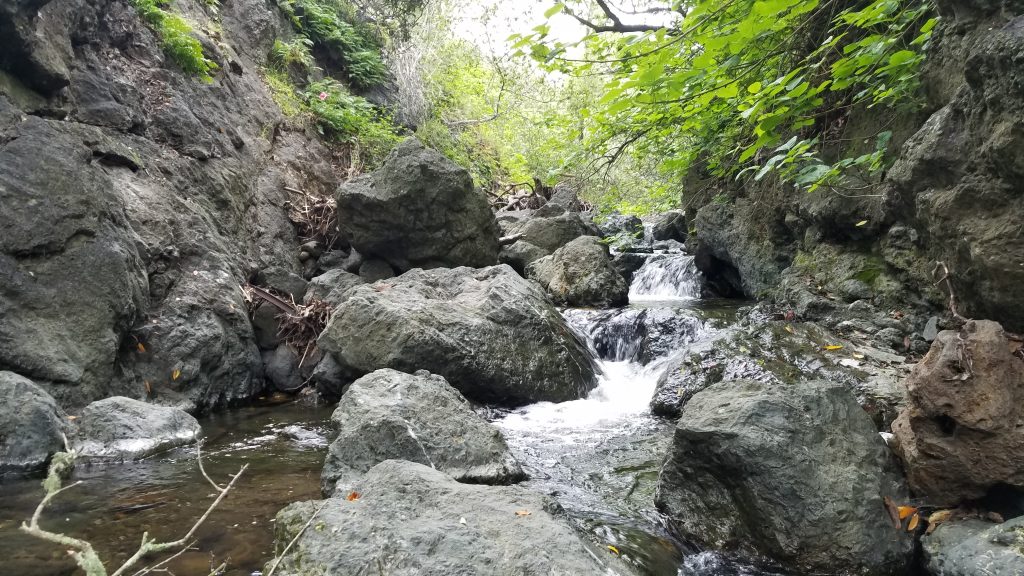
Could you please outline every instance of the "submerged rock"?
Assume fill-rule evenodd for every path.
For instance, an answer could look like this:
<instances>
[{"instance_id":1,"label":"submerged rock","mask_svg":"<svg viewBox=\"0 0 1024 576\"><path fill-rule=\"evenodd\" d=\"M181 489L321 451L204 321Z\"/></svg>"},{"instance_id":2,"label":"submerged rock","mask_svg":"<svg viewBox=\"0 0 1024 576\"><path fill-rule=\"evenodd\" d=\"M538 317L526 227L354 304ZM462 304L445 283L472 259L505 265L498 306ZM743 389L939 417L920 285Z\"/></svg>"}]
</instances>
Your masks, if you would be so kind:
<instances>
[{"instance_id":1,"label":"submerged rock","mask_svg":"<svg viewBox=\"0 0 1024 576\"><path fill-rule=\"evenodd\" d=\"M474 412L469 404L443 377L420 371L413 375L383 368L364 376L352 384L342 397L332 419L339 431L329 450L322 476L322 488L325 496L334 493L336 484L345 488L375 465L386 460L399 459L427 465L463 482L481 484L509 484L526 478L522 469L510 452L499 430Z\"/></svg>"},{"instance_id":2,"label":"submerged rock","mask_svg":"<svg viewBox=\"0 0 1024 576\"><path fill-rule=\"evenodd\" d=\"M511 575L526 576L621 574L632 573L605 550L592 550L582 542L569 525L550 512L554 506L542 496L518 486L497 487L462 484L429 466L391 459L375 466L353 484L351 492L320 502L299 502L284 509L276 516L275 529L279 548L290 542L315 512L317 528L303 531L275 571L276 576L299 576L316 573L341 575L375 573L383 568L391 576Z\"/></svg>"},{"instance_id":3,"label":"submerged rock","mask_svg":"<svg viewBox=\"0 0 1024 576\"><path fill-rule=\"evenodd\" d=\"M51 455L64 449L62 434L64 423L63 414L52 397L30 380L12 372L0 371L0 473L31 471L44 466Z\"/></svg>"},{"instance_id":4,"label":"submerged rock","mask_svg":"<svg viewBox=\"0 0 1024 576\"><path fill-rule=\"evenodd\" d=\"M527 277L539 282L552 296L556 303L572 306L618 306L627 303L629 287L622 276L611 264L607 248L595 236L582 236L561 247L551 255L535 261L527 266Z\"/></svg>"},{"instance_id":5,"label":"submerged rock","mask_svg":"<svg viewBox=\"0 0 1024 576\"><path fill-rule=\"evenodd\" d=\"M1019 517L999 524L973 519L942 523L933 533L922 537L922 546L928 572L934 576L1018 576L1024 573L1024 517Z\"/></svg>"},{"instance_id":6,"label":"submerged rock","mask_svg":"<svg viewBox=\"0 0 1024 576\"><path fill-rule=\"evenodd\" d=\"M423 369L442 376L469 399L514 405L543 401L562 401L581 398L596 385L595 368L585 348L537 286L522 278L506 265L477 270L471 268L414 270L374 285L361 285L353 288L345 305L335 312L319 341L322 350L329 352L352 379L381 368L391 368L409 373Z\"/></svg>"},{"instance_id":7,"label":"submerged rock","mask_svg":"<svg viewBox=\"0 0 1024 576\"><path fill-rule=\"evenodd\" d=\"M661 472L656 500L658 507L670 517L683 536L712 547L766 556L798 571L874 575L905 575L912 557L913 537L894 527L883 502L885 496L902 503L908 497L893 456L849 390L824 382L771 385L748 380L721 382L695 395L684 409L674 435L673 445Z\"/></svg>"},{"instance_id":8,"label":"submerged rock","mask_svg":"<svg viewBox=\"0 0 1024 576\"><path fill-rule=\"evenodd\" d=\"M364 258L380 258L399 271L405 271L415 267L464 266L480 267L496 264L498 252L498 228L484 192L475 188L469 173L435 151L425 147L412 137L398 146L379 169L370 174L355 178L342 185L337 196L341 232Z\"/></svg>"},{"instance_id":9,"label":"submerged rock","mask_svg":"<svg viewBox=\"0 0 1024 576\"><path fill-rule=\"evenodd\" d=\"M913 370L906 381L908 405L893 425L911 487L932 505L953 506L965 500L983 497L990 488L1000 484L1024 488L1024 427L1024 361L1016 355L1001 326L993 321L970 321L959 331L943 331L938 334L928 354Z\"/></svg>"},{"instance_id":10,"label":"submerged rock","mask_svg":"<svg viewBox=\"0 0 1024 576\"><path fill-rule=\"evenodd\" d=\"M123 397L112 397L89 404L84 408L76 421L77 429L72 445L81 456L87 459L122 461L139 459L195 441L201 432L201 427L194 417L179 409L151 404Z\"/></svg>"}]
</instances>

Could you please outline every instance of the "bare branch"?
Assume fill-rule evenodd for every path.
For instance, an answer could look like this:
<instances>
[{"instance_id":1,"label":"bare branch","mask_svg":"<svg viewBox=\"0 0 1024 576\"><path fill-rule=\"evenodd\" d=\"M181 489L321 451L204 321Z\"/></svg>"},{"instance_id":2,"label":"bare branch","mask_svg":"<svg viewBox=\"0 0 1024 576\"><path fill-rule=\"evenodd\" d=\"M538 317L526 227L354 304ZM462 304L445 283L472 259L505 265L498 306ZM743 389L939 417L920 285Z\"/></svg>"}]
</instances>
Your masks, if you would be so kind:
<instances>
[{"instance_id":1,"label":"bare branch","mask_svg":"<svg viewBox=\"0 0 1024 576\"><path fill-rule=\"evenodd\" d=\"M597 1L613 21L613 25L600 25L590 21L580 16L571 10L565 9L564 12L576 20L581 24L594 31L599 33L612 32L616 33L649 32L656 31L664 28L663 26L643 24L623 24L606 5L602 0Z\"/></svg>"},{"instance_id":2,"label":"bare branch","mask_svg":"<svg viewBox=\"0 0 1024 576\"><path fill-rule=\"evenodd\" d=\"M950 310L955 319L962 322L966 322L969 320L958 313L957 307L957 303L950 276L950 272L946 264L941 261L937 261L932 273L933 277L938 275L940 269L943 274L936 282L936 285L945 282L947 290L949 294L949 304Z\"/></svg>"}]
</instances>

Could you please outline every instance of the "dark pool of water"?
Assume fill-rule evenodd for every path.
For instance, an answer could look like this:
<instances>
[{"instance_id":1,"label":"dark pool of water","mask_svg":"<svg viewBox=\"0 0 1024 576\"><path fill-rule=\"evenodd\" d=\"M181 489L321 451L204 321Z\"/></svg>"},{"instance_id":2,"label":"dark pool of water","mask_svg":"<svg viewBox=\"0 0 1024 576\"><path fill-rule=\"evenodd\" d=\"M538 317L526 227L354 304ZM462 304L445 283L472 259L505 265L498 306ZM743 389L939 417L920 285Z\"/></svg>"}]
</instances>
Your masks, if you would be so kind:
<instances>
[{"instance_id":1,"label":"dark pool of water","mask_svg":"<svg viewBox=\"0 0 1024 576\"><path fill-rule=\"evenodd\" d=\"M279 510L291 502L319 498L319 480L327 445L330 408L296 404L236 409L201 420L206 441L203 451L206 471L222 485L245 463L250 467L198 533L197 551L186 553L169 566L178 575L208 575L211 568L227 562L229 576L247 576L261 569L273 552L273 518ZM71 480L85 483L61 494L44 514L43 527L90 541L111 571L136 550L143 531L162 540L178 540L210 504L213 491L197 470L194 448L176 450L136 463L97 467L78 467ZM43 494L38 479L7 479L0 486L0 576L54 576L80 574L64 548L20 534L17 527L29 517Z\"/></svg>"}]
</instances>

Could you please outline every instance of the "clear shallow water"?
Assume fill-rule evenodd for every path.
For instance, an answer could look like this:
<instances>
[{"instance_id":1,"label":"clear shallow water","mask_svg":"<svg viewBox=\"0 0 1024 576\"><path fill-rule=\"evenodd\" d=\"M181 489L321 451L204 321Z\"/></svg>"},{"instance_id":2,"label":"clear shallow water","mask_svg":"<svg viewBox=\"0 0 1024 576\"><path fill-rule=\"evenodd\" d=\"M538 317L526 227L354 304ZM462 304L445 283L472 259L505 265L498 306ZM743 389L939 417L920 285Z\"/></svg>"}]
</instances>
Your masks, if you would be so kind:
<instances>
[{"instance_id":1,"label":"clear shallow water","mask_svg":"<svg viewBox=\"0 0 1024 576\"><path fill-rule=\"evenodd\" d=\"M221 484L247 462L250 467L199 532L196 552L188 552L169 566L179 576L208 575L212 567L228 561L228 576L249 576L273 556L273 516L290 502L320 498L319 479L327 445L329 408L295 404L245 408L201 419L206 440L203 452L206 471ZM136 463L108 466L78 467L71 480L85 483L60 495L44 514L43 526L91 541L109 568L119 564L137 548L143 530L165 541L180 538L209 505L211 489L197 471L194 448L182 448ZM43 494L37 478L16 480L7 478L0 487L0 576L51 576L79 574L63 548L22 535L16 528L31 514Z\"/></svg>"}]
</instances>

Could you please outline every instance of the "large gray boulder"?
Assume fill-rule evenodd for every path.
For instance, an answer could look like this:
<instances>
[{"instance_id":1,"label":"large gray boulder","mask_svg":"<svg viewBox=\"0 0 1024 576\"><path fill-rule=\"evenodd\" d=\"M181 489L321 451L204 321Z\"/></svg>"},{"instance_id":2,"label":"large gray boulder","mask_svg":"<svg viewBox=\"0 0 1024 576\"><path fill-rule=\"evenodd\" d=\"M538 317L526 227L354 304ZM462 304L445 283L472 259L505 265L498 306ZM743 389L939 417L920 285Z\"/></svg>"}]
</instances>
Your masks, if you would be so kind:
<instances>
[{"instance_id":1,"label":"large gray boulder","mask_svg":"<svg viewBox=\"0 0 1024 576\"><path fill-rule=\"evenodd\" d=\"M341 269L332 269L312 279L309 283L305 298L305 304L309 304L316 300L321 300L335 307L344 302L350 289L366 282L356 274L351 273Z\"/></svg>"},{"instance_id":2,"label":"large gray boulder","mask_svg":"<svg viewBox=\"0 0 1024 576\"><path fill-rule=\"evenodd\" d=\"M993 487L1000 485L1024 488L1024 427L1024 360L1014 354L1012 345L998 322L969 321L960 331L947 330L939 333L926 357L917 364L905 382L908 393L908 406L892 425L911 487L931 504L941 506L955 506L966 500L981 498Z\"/></svg>"},{"instance_id":3,"label":"large gray boulder","mask_svg":"<svg viewBox=\"0 0 1024 576\"><path fill-rule=\"evenodd\" d=\"M499 575L533 576L631 574L608 550L593 550L583 543L568 524L550 512L552 504L537 493L516 486L498 487L462 484L440 472L420 464L391 460L377 465L354 484L351 491L321 502L299 502L284 509L276 516L275 531L279 551L294 539L314 513L316 527L302 531L274 573L278 576L375 574L382 570L390 576L472 576Z\"/></svg>"},{"instance_id":4,"label":"large gray boulder","mask_svg":"<svg viewBox=\"0 0 1024 576\"><path fill-rule=\"evenodd\" d=\"M934 576L1018 576L1024 573L1024 516L994 525L990 522L975 518L942 523L933 533L922 537L922 547L928 571Z\"/></svg>"},{"instance_id":5,"label":"large gray boulder","mask_svg":"<svg viewBox=\"0 0 1024 576\"><path fill-rule=\"evenodd\" d=\"M63 415L53 398L30 380L12 372L0 371L0 475L10 472L30 471L42 467L52 454L64 449L62 435L64 423Z\"/></svg>"},{"instance_id":6,"label":"large gray boulder","mask_svg":"<svg viewBox=\"0 0 1024 576\"><path fill-rule=\"evenodd\" d=\"M475 188L469 173L435 151L426 148L415 139L408 139L397 147L378 170L351 180L340 187L337 198L341 232L364 257L383 259L401 272L416 267L452 267L461 266L482 267L498 263L498 228L484 192Z\"/></svg>"},{"instance_id":7,"label":"large gray boulder","mask_svg":"<svg viewBox=\"0 0 1024 576\"><path fill-rule=\"evenodd\" d=\"M520 277L509 266L502 265L478 270L463 267L455 269L414 270L374 285L363 285L353 288L345 305L336 311L318 342L353 379L383 367L410 373L422 369L441 375L466 396L472 400L517 405L541 401L564 401L584 397L595 385L595 368L584 346L536 285Z\"/></svg>"},{"instance_id":8,"label":"large gray boulder","mask_svg":"<svg viewBox=\"0 0 1024 576\"><path fill-rule=\"evenodd\" d=\"M835 574L892 575L905 574L912 558L913 538L893 525L882 499L890 497L897 502L906 502L907 494L891 454L870 419L858 405L852 393L843 387L823 382L771 385L745 380L718 383L695 395L684 409L674 435L673 446L660 474L656 505L667 514L683 536L708 546L767 556L796 571Z\"/></svg>"},{"instance_id":9,"label":"large gray boulder","mask_svg":"<svg viewBox=\"0 0 1024 576\"><path fill-rule=\"evenodd\" d=\"M601 236L600 231L589 218L575 212L566 212L561 214L547 217L538 216L509 221L505 223L504 233L509 236L514 235L522 235L520 239L544 250L549 254L573 240L581 236Z\"/></svg>"},{"instance_id":10,"label":"large gray boulder","mask_svg":"<svg viewBox=\"0 0 1024 576\"><path fill-rule=\"evenodd\" d=\"M669 210L654 217L651 222L651 238L655 241L662 241L673 240L684 244L688 238L688 229L685 212L682 210Z\"/></svg>"},{"instance_id":11,"label":"large gray boulder","mask_svg":"<svg viewBox=\"0 0 1024 576\"><path fill-rule=\"evenodd\" d=\"M443 472L461 482L484 484L508 484L524 479L525 475L498 429L475 413L467 401L441 377L422 370L413 375L389 369L381 369L364 376L352 384L344 394L332 417L339 431L329 450L322 476L322 487L326 496L335 492L335 486L346 487L375 465L386 460L397 459L421 463Z\"/></svg>"},{"instance_id":12,"label":"large gray boulder","mask_svg":"<svg viewBox=\"0 0 1024 576\"><path fill-rule=\"evenodd\" d=\"M533 262L526 267L527 277L537 281L543 286L558 304L574 306L619 306L627 303L629 287L622 275L612 266L607 248L596 236L583 236L573 240L550 255Z\"/></svg>"},{"instance_id":13,"label":"large gray boulder","mask_svg":"<svg viewBox=\"0 0 1024 576\"><path fill-rule=\"evenodd\" d=\"M75 450L84 458L94 460L126 461L139 459L196 441L201 431L201 427L194 417L181 410L152 404L124 397L112 397L91 403L83 409L76 422L78 426L72 443Z\"/></svg>"}]
</instances>

